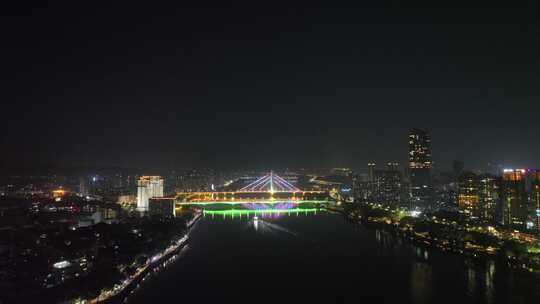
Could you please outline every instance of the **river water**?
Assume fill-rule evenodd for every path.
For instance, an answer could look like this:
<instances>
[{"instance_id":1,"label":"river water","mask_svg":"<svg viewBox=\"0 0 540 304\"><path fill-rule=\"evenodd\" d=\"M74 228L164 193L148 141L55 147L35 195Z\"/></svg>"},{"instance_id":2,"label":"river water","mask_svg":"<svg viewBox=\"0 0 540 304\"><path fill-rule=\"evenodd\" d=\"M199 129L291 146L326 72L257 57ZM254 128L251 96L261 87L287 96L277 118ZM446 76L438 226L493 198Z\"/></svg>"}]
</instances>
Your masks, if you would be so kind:
<instances>
[{"instance_id":1,"label":"river water","mask_svg":"<svg viewBox=\"0 0 540 304\"><path fill-rule=\"evenodd\" d=\"M205 302L233 297L240 302L273 301L288 302L294 301L332 303L338 301L355 302L438 303L540 303L540 278L527 274L517 273L493 261L473 262L457 255L416 247L384 232L367 228L347 221L340 215L311 210L310 212L291 212L286 214L256 213L234 214L221 211L216 214L206 213L191 233L189 247L176 262L141 286L128 303L172 303L200 301Z\"/></svg>"}]
</instances>

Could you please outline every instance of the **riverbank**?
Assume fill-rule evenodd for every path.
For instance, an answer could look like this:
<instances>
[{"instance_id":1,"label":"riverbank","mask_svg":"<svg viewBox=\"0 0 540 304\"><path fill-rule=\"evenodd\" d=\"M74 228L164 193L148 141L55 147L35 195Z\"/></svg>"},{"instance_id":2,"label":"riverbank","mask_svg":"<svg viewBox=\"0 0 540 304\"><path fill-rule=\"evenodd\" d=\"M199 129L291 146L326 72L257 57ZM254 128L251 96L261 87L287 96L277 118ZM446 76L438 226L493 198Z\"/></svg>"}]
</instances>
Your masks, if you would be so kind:
<instances>
[{"instance_id":1,"label":"riverbank","mask_svg":"<svg viewBox=\"0 0 540 304\"><path fill-rule=\"evenodd\" d=\"M197 302L252 301L266 295L264 301L338 302L369 302L376 298L380 302L420 303L453 302L466 304L481 303L535 303L538 298L538 282L533 275L521 275L500 263L484 262L466 259L459 255L415 246L380 229L376 230L346 220L342 215L322 210L316 213L293 214L276 217L259 215L257 226L252 217L203 217L191 233L188 247L177 260L160 273L152 276L128 299L128 304ZM380 289L389 290L381 294Z\"/></svg>"},{"instance_id":2,"label":"riverbank","mask_svg":"<svg viewBox=\"0 0 540 304\"><path fill-rule=\"evenodd\" d=\"M191 231L202 216L202 212L196 212L191 220L186 223L186 231L184 235L168 247L162 252L155 255L145 263L137 268L137 270L129 278L109 289L104 289L98 297L91 299L83 299L79 298L64 302L66 303L126 303L129 296L134 293L136 289L140 287L141 283L145 281L152 273L157 271L171 263L178 258L181 252L185 247L189 239L189 235Z\"/></svg>"},{"instance_id":3,"label":"riverbank","mask_svg":"<svg viewBox=\"0 0 540 304\"><path fill-rule=\"evenodd\" d=\"M512 268L531 273L540 274L540 255L533 250L537 245L527 242L505 238L491 227L485 231L476 227L465 227L455 222L436 218L404 216L402 210L393 210L389 208L377 208L377 205L369 204L352 204L339 206L328 206L326 210L341 214L351 221L362 225L368 228L380 229L420 247L436 249L441 251L460 255L473 259L491 259L505 262Z\"/></svg>"}]
</instances>

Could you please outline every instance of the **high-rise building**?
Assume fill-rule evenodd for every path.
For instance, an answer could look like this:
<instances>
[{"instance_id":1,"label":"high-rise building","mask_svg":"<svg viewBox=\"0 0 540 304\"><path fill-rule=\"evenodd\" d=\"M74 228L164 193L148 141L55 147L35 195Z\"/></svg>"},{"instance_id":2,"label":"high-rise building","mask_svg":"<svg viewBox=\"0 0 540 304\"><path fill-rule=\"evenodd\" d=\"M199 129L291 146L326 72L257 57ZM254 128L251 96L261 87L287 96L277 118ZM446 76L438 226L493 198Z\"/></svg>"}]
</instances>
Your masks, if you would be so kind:
<instances>
[{"instance_id":1,"label":"high-rise building","mask_svg":"<svg viewBox=\"0 0 540 304\"><path fill-rule=\"evenodd\" d=\"M163 197L164 193L164 180L159 176L141 176L138 181L137 204L137 210L141 212L145 212L149 211L149 198Z\"/></svg>"},{"instance_id":2,"label":"high-rise building","mask_svg":"<svg viewBox=\"0 0 540 304\"><path fill-rule=\"evenodd\" d=\"M501 181L500 178L492 175L486 174L479 177L478 189L480 206L479 210L480 214L479 217L484 220L492 223L496 221L497 209L500 203L500 185Z\"/></svg>"},{"instance_id":3,"label":"high-rise building","mask_svg":"<svg viewBox=\"0 0 540 304\"><path fill-rule=\"evenodd\" d=\"M409 162L410 186L410 195L413 205L417 206L421 203L427 203L432 195L431 170L433 166L431 151L431 138L428 132L420 129L411 129L409 135Z\"/></svg>"},{"instance_id":4,"label":"high-rise building","mask_svg":"<svg viewBox=\"0 0 540 304\"><path fill-rule=\"evenodd\" d=\"M432 169L431 144L431 138L428 132L424 130L416 129L411 129L409 136L409 168L414 169Z\"/></svg>"},{"instance_id":5,"label":"high-rise building","mask_svg":"<svg viewBox=\"0 0 540 304\"><path fill-rule=\"evenodd\" d=\"M458 206L460 211L472 217L480 217L480 205L479 184L479 180L477 175L471 172L465 172L459 176L458 183Z\"/></svg>"},{"instance_id":6,"label":"high-rise building","mask_svg":"<svg viewBox=\"0 0 540 304\"><path fill-rule=\"evenodd\" d=\"M372 162L370 163L368 163L368 182L373 182L375 181L374 176L375 178L376 163Z\"/></svg>"},{"instance_id":7,"label":"high-rise building","mask_svg":"<svg viewBox=\"0 0 540 304\"><path fill-rule=\"evenodd\" d=\"M81 196L88 196L89 194L89 189L88 182L86 177L80 177L79 180L79 192Z\"/></svg>"},{"instance_id":8,"label":"high-rise building","mask_svg":"<svg viewBox=\"0 0 540 304\"><path fill-rule=\"evenodd\" d=\"M522 169L505 169L503 173L501 189L502 219L502 223L509 228L524 228L527 217L527 196L525 178L526 170Z\"/></svg>"},{"instance_id":9,"label":"high-rise building","mask_svg":"<svg viewBox=\"0 0 540 304\"><path fill-rule=\"evenodd\" d=\"M536 232L536 233L540 235L540 170L535 170L533 173L532 184L531 182L530 201L530 205L532 209L532 218Z\"/></svg>"},{"instance_id":10,"label":"high-rise building","mask_svg":"<svg viewBox=\"0 0 540 304\"><path fill-rule=\"evenodd\" d=\"M385 205L398 206L401 201L402 178L402 174L398 169L398 165L395 163L389 163L387 170L377 170L375 173L375 189L374 193L376 198L378 202L384 203Z\"/></svg>"},{"instance_id":11,"label":"high-rise building","mask_svg":"<svg viewBox=\"0 0 540 304\"><path fill-rule=\"evenodd\" d=\"M529 230L533 230L540 235L540 170L536 169L530 169L526 171L526 189L528 198L526 207L527 211L527 217L526 228Z\"/></svg>"},{"instance_id":12,"label":"high-rise building","mask_svg":"<svg viewBox=\"0 0 540 304\"><path fill-rule=\"evenodd\" d=\"M478 175L471 172L463 172L458 179L458 205L461 212L475 218L492 223L495 222L497 209L500 199L500 181L497 177L489 175Z\"/></svg>"}]
</instances>

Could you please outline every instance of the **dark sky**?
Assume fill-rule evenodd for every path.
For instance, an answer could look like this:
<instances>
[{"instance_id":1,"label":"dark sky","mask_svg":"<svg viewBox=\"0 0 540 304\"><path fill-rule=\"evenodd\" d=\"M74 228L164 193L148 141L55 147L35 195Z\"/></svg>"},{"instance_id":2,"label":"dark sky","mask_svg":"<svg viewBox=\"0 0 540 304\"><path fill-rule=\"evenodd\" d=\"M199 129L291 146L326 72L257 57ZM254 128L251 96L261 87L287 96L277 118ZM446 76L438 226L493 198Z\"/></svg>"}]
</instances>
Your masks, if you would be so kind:
<instances>
[{"instance_id":1,"label":"dark sky","mask_svg":"<svg viewBox=\"0 0 540 304\"><path fill-rule=\"evenodd\" d=\"M316 1L305 7L250 6L246 5L191 8L134 1L96 8L93 1L73 1L56 5L43 3L34 6L4 7L1 12L2 39L2 165L9 167L51 164L65 166L117 165L126 167L153 168L191 167L246 168L345 166L362 169L368 161L406 160L407 152L407 131L414 126L432 131L434 159L438 168L449 168L453 159L463 159L469 168L483 168L488 161L510 166L540 167L539 115L540 111L540 32L538 6L534 2L508 1L500 7L428 7L408 1L398 2L369 1L382 7L315 7Z\"/></svg>"}]
</instances>

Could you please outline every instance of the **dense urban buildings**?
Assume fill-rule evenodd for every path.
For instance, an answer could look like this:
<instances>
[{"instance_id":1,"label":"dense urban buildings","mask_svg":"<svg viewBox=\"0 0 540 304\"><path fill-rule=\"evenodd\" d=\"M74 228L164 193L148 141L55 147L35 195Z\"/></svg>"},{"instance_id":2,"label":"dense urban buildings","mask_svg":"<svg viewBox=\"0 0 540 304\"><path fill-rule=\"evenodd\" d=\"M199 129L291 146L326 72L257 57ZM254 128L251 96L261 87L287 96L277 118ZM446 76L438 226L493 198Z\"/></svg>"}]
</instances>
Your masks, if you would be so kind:
<instances>
[{"instance_id":1,"label":"dense urban buildings","mask_svg":"<svg viewBox=\"0 0 540 304\"><path fill-rule=\"evenodd\" d=\"M138 179L137 198L137 210L141 212L145 212L149 211L149 200L152 198L158 198L164 196L164 181L162 177L158 176L143 176Z\"/></svg>"},{"instance_id":2,"label":"dense urban buildings","mask_svg":"<svg viewBox=\"0 0 540 304\"><path fill-rule=\"evenodd\" d=\"M438 241L438 245L458 253L473 245L474 253L504 249L484 245L485 238L498 237L500 242L534 242L539 234L540 202L540 171L528 169L508 169L498 176L477 171L463 170L456 181L454 171L439 173L432 180L434 201L446 204L434 204L429 209L422 205L411 206L407 177L398 161L389 161L379 167L373 162L369 162L364 174L355 172L349 168L340 168L309 170L284 170L281 174L254 171L218 172L211 170L190 170L165 174L174 183L167 193L163 177L134 174L83 174L89 186L81 186L83 178L54 176L44 178L43 183L32 180L20 183L11 182L1 187L3 197L22 199L25 205L3 204L0 208L1 223L12 223L5 227L0 226L0 233L6 232L6 237L0 244L0 264L10 269L10 277L15 275L31 288L47 290L67 288L74 282L92 280L94 275L107 269L114 272L121 271L121 276L128 279L133 271L125 266L133 263L145 267L157 253L147 242L162 249L169 244L167 236L184 226L178 226L178 218L193 210L192 204L203 204L207 216L236 219L248 219L254 215L280 217L324 212L320 205L346 214L349 220L371 221L377 225L388 223L388 229L399 229L415 241L430 242ZM21 240L13 241L22 235L31 235L41 239L39 245ZM27 260L29 254L47 257L47 264L34 259ZM118 267L102 265L111 258L119 263ZM254 184L254 189L242 194L236 192ZM128 177L137 180L137 188L129 186ZM452 225L450 230L446 227L430 230L444 223ZM469 231L482 234L477 241ZM20 224L16 223L24 213L28 214ZM38 218L40 225L30 222L31 218ZM138 253L145 256L140 261L136 258ZM288 188L287 193L279 193L283 187ZM309 207L299 208L298 204L308 204ZM258 192L267 188L269 193ZM263 220L258 221L264 227ZM355 212L360 212L358 219Z\"/></svg>"},{"instance_id":3,"label":"dense urban buildings","mask_svg":"<svg viewBox=\"0 0 540 304\"><path fill-rule=\"evenodd\" d=\"M235 302L376 303L540 304L540 292L540 76L540 1L464 1L387 1L323 2L231 1L223 2L151 1L109 2L89 1L7 1L2 4L2 106L0 152L0 303L130 304L141 303L220 303L233 298Z\"/></svg>"}]
</instances>

